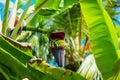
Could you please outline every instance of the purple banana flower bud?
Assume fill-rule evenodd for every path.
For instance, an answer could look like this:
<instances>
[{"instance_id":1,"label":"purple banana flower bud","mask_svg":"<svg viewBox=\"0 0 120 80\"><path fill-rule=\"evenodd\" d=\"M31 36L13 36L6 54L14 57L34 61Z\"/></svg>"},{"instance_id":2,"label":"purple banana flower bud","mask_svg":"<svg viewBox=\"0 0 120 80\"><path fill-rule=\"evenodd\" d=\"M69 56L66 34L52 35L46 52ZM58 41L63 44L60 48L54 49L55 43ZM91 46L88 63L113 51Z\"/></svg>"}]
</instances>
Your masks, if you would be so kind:
<instances>
[{"instance_id":1,"label":"purple banana flower bud","mask_svg":"<svg viewBox=\"0 0 120 80\"><path fill-rule=\"evenodd\" d=\"M65 62L64 58L65 60L64 49L62 48L54 47L52 50L53 56L54 56L57 63L59 67L64 67L64 60Z\"/></svg>"},{"instance_id":2,"label":"purple banana flower bud","mask_svg":"<svg viewBox=\"0 0 120 80\"><path fill-rule=\"evenodd\" d=\"M63 31L59 31L57 32L53 32L50 34L50 38L52 41L63 40L65 39L65 32Z\"/></svg>"},{"instance_id":3,"label":"purple banana flower bud","mask_svg":"<svg viewBox=\"0 0 120 80\"><path fill-rule=\"evenodd\" d=\"M53 49L52 47L52 52L55 59L59 67L64 67L64 65L65 59L64 61L65 57L64 52L64 48L62 48L58 47L55 43ZM65 32L63 31L60 31L56 32L52 32L50 35L50 39L54 42L60 40L64 40L65 38Z\"/></svg>"}]
</instances>

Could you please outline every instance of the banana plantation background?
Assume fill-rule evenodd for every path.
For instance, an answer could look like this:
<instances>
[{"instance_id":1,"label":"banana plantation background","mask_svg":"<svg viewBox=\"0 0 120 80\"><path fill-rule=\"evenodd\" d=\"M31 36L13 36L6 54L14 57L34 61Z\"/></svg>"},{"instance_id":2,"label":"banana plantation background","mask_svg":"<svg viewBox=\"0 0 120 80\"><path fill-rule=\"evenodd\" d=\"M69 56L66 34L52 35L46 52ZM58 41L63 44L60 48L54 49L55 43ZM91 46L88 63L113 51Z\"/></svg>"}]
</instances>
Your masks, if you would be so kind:
<instances>
[{"instance_id":1,"label":"banana plantation background","mask_svg":"<svg viewBox=\"0 0 120 80\"><path fill-rule=\"evenodd\" d=\"M120 80L120 0L0 0L0 80ZM59 61L55 60L59 59ZM59 56L62 55L62 57ZM56 55L57 52L57 57Z\"/></svg>"}]
</instances>

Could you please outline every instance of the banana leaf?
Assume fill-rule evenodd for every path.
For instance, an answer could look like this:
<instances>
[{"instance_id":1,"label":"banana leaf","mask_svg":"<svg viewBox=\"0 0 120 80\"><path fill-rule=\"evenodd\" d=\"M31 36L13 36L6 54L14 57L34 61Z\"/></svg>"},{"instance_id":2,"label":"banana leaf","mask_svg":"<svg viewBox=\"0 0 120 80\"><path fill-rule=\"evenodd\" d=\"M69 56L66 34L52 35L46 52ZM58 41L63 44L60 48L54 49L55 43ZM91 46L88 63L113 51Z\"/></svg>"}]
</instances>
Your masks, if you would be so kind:
<instances>
[{"instance_id":1,"label":"banana leaf","mask_svg":"<svg viewBox=\"0 0 120 80\"><path fill-rule=\"evenodd\" d=\"M9 68L9 70L14 71L14 74L20 78L20 79L25 78L29 78L31 80L35 80L33 79L38 80L37 76L36 78L35 76L27 67L16 58L13 56L8 52L1 48L0 49L0 64L3 64Z\"/></svg>"},{"instance_id":2,"label":"banana leaf","mask_svg":"<svg viewBox=\"0 0 120 80\"><path fill-rule=\"evenodd\" d=\"M78 26L80 25L78 25L80 18L80 5L79 4L75 4L73 5L69 8L64 11L60 12L62 13L57 14L49 19L48 18L49 22L45 22L46 24L50 26L50 30L54 29L53 30L53 31L56 30L65 30L66 34L67 36L68 34L68 37L72 36L74 38L79 34L77 32L79 31L79 27ZM69 35L70 33L71 35Z\"/></svg>"},{"instance_id":3,"label":"banana leaf","mask_svg":"<svg viewBox=\"0 0 120 80\"><path fill-rule=\"evenodd\" d=\"M51 75L44 74L44 73L33 68L28 65L29 66L27 66L22 63L16 58L6 51L0 48L0 79L4 80L8 79L6 80L17 80L15 79L20 80L21 80L25 78L29 79L30 80L35 80L33 79L38 80L40 79L41 80L53 80L55 79L50 76Z\"/></svg>"},{"instance_id":4,"label":"banana leaf","mask_svg":"<svg viewBox=\"0 0 120 80\"><path fill-rule=\"evenodd\" d=\"M54 9L58 9L58 8L60 4L60 0L50 0L46 0L47 1L48 1L47 4L44 5L43 8L49 8ZM44 3L45 0L41 0L42 1L36 0L35 6L34 6L36 10L43 1Z\"/></svg>"},{"instance_id":5,"label":"banana leaf","mask_svg":"<svg viewBox=\"0 0 120 80\"><path fill-rule=\"evenodd\" d=\"M18 80L20 79L27 78L31 80L35 80L33 79L40 80L38 79L45 80L46 78L50 78L46 80L53 80L53 78L48 75L46 75L43 73L37 70L36 70L28 65L27 64L32 55L28 54L30 53L29 51L25 51L22 46L18 45L19 44L14 41L10 39L9 40L5 38L5 35L3 38L3 35L0 35L0 43L1 41L0 46L0 79L5 80L3 79L11 80L18 79ZM20 49L21 48L23 49ZM1 76L2 75L4 76Z\"/></svg>"},{"instance_id":6,"label":"banana leaf","mask_svg":"<svg viewBox=\"0 0 120 80\"><path fill-rule=\"evenodd\" d=\"M1 77L1 73L7 80L20 79L27 78L31 80L37 79L35 80L39 80L38 79L44 80L49 77L50 79L48 80L53 80L53 78L48 75L46 75L43 73L37 70L36 70L28 65L27 64L29 60L31 57L31 55L27 54L29 52L25 51L24 50L25 49L20 50L20 45L19 48L18 47L18 45L16 45L17 47L13 46L18 43L14 42L14 44L12 41L12 43L5 39L4 38L3 36L0 36L0 57L1 55L0 60L1 60L0 63L0 79L4 79L5 78ZM21 47L23 48L25 47Z\"/></svg>"},{"instance_id":7,"label":"banana leaf","mask_svg":"<svg viewBox=\"0 0 120 80\"><path fill-rule=\"evenodd\" d=\"M8 80L10 80L10 75L11 77L10 72L5 66L4 66L0 64L0 79L5 80L5 78Z\"/></svg>"},{"instance_id":8,"label":"banana leaf","mask_svg":"<svg viewBox=\"0 0 120 80\"><path fill-rule=\"evenodd\" d=\"M74 3L78 3L80 1L78 0L64 0L64 7L67 7L73 5Z\"/></svg>"},{"instance_id":9,"label":"banana leaf","mask_svg":"<svg viewBox=\"0 0 120 80\"><path fill-rule=\"evenodd\" d=\"M30 64L28 65L34 68L39 71L43 72L44 74L49 75L55 79L56 80L86 80L86 79L77 73L75 72L71 72L73 71L63 69L63 68L51 66L45 62L43 60L40 64L38 61L37 61L32 64ZM46 78L46 80L47 80L47 79Z\"/></svg>"},{"instance_id":10,"label":"banana leaf","mask_svg":"<svg viewBox=\"0 0 120 80\"><path fill-rule=\"evenodd\" d=\"M25 47L21 47L20 45L18 45L18 43L15 42L14 40L11 44L12 39L11 41L7 40L7 39L5 39L5 37L3 37L2 35L0 35L0 48L1 48L7 51L8 52L12 55L17 58L17 59L20 60L22 63L26 64L28 61L32 57L32 53L28 49L25 49ZM14 43L13 43L14 42ZM14 45L13 45L14 44Z\"/></svg>"},{"instance_id":11,"label":"banana leaf","mask_svg":"<svg viewBox=\"0 0 120 80\"><path fill-rule=\"evenodd\" d=\"M11 43L6 40L1 36L0 35L0 40L1 44L0 45L3 45L0 48L0 66L3 66L1 67L0 68L0 74L1 72L0 77L2 73L2 75L8 80L15 79L20 79L27 78L31 80L40 80L38 79L43 80L60 80L60 79L64 80L68 80L69 77L69 80L87 80L78 74L69 70L65 70L61 68L53 67L45 63L41 63L39 66L38 64L33 67L29 65L26 66L27 63L29 59L28 57L27 59L28 55L22 55L26 53L22 53L25 52L21 50L21 51ZM7 46L7 48L4 47ZM29 57L31 58L30 55ZM26 65L25 63L26 60ZM23 62L22 60L23 58ZM4 79L3 77L2 79ZM4 45L6 46L3 46Z\"/></svg>"},{"instance_id":12,"label":"banana leaf","mask_svg":"<svg viewBox=\"0 0 120 80\"><path fill-rule=\"evenodd\" d=\"M82 13L83 15L89 30L90 36L89 35L92 47L92 51L95 57L97 65L102 74L104 79L106 80L111 76L113 75L112 69L116 60L118 59L118 55L117 51L118 47L118 40L117 36L115 32L114 25L113 27L112 21L109 16L105 10L102 6L102 0L80 0L80 2Z\"/></svg>"},{"instance_id":13,"label":"banana leaf","mask_svg":"<svg viewBox=\"0 0 120 80\"><path fill-rule=\"evenodd\" d=\"M119 73L117 75L114 80L120 80L120 70Z\"/></svg>"}]
</instances>

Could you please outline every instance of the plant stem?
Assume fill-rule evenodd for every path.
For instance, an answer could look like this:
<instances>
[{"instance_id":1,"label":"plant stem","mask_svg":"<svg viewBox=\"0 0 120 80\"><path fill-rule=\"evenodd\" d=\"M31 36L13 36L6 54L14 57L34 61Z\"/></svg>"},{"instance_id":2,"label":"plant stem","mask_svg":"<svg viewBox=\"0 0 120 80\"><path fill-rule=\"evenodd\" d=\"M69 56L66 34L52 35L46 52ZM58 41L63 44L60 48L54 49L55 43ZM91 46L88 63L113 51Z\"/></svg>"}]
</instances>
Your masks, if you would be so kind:
<instances>
[{"instance_id":1,"label":"plant stem","mask_svg":"<svg viewBox=\"0 0 120 80\"><path fill-rule=\"evenodd\" d=\"M29 1L27 6L20 19L16 26L11 35L11 38L14 39L16 38L17 34L18 31L21 26L22 21L23 22L25 14L26 14L32 2L32 0Z\"/></svg>"},{"instance_id":2,"label":"plant stem","mask_svg":"<svg viewBox=\"0 0 120 80\"><path fill-rule=\"evenodd\" d=\"M5 34L6 33L7 21L8 13L9 5L9 1L11 0L6 0L6 4L5 9L4 18L2 30L2 34Z\"/></svg>"},{"instance_id":3,"label":"plant stem","mask_svg":"<svg viewBox=\"0 0 120 80\"><path fill-rule=\"evenodd\" d=\"M68 17L70 30L71 36L73 37L72 27L72 23L70 13L69 7L67 11L68 11Z\"/></svg>"},{"instance_id":4,"label":"plant stem","mask_svg":"<svg viewBox=\"0 0 120 80\"><path fill-rule=\"evenodd\" d=\"M29 31L38 32L47 33L48 31L40 28L28 27L24 27L23 30Z\"/></svg>"},{"instance_id":5,"label":"plant stem","mask_svg":"<svg viewBox=\"0 0 120 80\"><path fill-rule=\"evenodd\" d=\"M79 23L80 21L79 30L79 52L82 52L81 47L82 35L82 30L83 18L81 10L81 7L80 10L80 19Z\"/></svg>"}]
</instances>

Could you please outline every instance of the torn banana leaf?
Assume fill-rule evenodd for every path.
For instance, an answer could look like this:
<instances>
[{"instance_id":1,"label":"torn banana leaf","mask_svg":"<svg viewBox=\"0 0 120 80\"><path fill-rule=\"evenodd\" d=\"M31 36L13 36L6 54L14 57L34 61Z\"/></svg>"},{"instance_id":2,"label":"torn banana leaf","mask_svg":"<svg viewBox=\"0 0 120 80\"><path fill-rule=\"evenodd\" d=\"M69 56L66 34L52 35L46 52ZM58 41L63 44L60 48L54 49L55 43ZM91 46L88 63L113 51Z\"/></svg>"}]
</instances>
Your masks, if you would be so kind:
<instances>
[{"instance_id":1,"label":"torn banana leaf","mask_svg":"<svg viewBox=\"0 0 120 80\"><path fill-rule=\"evenodd\" d=\"M85 59L82 63L80 67L77 72L88 79L89 80L103 80L102 75L98 68L97 67L94 56L93 55L89 55L89 56L85 58Z\"/></svg>"}]
</instances>

